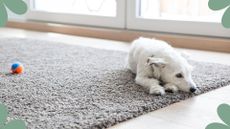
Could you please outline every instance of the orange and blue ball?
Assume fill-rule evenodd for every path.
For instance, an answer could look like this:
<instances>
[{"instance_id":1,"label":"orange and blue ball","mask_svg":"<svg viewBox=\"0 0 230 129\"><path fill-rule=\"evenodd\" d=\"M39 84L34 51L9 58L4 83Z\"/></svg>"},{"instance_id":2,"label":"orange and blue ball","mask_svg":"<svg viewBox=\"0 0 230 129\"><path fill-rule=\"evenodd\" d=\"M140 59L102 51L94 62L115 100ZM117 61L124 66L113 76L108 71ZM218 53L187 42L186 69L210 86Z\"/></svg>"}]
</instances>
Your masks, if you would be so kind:
<instances>
[{"instance_id":1,"label":"orange and blue ball","mask_svg":"<svg viewBox=\"0 0 230 129\"><path fill-rule=\"evenodd\" d=\"M23 65L21 63L17 62L15 63L13 63L11 67L11 69L12 73L16 74L20 74L23 73L24 69Z\"/></svg>"}]
</instances>

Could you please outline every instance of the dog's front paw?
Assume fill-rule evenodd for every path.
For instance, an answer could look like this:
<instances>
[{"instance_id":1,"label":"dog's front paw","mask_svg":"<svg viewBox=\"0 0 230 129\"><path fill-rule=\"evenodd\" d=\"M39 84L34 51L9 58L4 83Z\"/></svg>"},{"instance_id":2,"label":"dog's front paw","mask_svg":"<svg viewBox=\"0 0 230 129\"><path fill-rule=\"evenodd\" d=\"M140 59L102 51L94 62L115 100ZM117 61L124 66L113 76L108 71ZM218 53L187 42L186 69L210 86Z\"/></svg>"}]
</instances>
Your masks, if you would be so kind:
<instances>
[{"instance_id":1,"label":"dog's front paw","mask_svg":"<svg viewBox=\"0 0 230 129\"><path fill-rule=\"evenodd\" d=\"M174 85L169 83L169 84L164 85L166 93L167 92L173 93L178 92L178 90L177 86Z\"/></svg>"},{"instance_id":2,"label":"dog's front paw","mask_svg":"<svg viewBox=\"0 0 230 129\"><path fill-rule=\"evenodd\" d=\"M165 93L165 91L163 87L159 85L160 86L154 86L150 87L150 91L149 92L150 94L159 95L164 95Z\"/></svg>"}]
</instances>

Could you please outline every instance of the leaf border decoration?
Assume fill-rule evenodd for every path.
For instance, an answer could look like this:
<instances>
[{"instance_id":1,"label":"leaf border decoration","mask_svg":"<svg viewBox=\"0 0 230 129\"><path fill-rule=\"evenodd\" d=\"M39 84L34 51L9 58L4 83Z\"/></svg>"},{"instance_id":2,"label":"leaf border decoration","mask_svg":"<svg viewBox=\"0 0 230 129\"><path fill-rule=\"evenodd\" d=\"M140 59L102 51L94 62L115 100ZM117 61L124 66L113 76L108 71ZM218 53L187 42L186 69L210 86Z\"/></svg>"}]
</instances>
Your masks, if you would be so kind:
<instances>
[{"instance_id":1,"label":"leaf border decoration","mask_svg":"<svg viewBox=\"0 0 230 129\"><path fill-rule=\"evenodd\" d=\"M215 122L208 125L205 129L230 129L230 105L226 104L222 104L218 107L217 111L218 115L220 118L224 123L225 124L221 123Z\"/></svg>"},{"instance_id":2,"label":"leaf border decoration","mask_svg":"<svg viewBox=\"0 0 230 129\"><path fill-rule=\"evenodd\" d=\"M227 8L225 12L224 13L224 14L222 18L222 25L226 28L230 28L230 0L209 0L209 1L208 5L210 9L216 11L221 10Z\"/></svg>"},{"instance_id":3,"label":"leaf border decoration","mask_svg":"<svg viewBox=\"0 0 230 129\"><path fill-rule=\"evenodd\" d=\"M0 103L0 129L26 129L26 126L24 121L20 120L12 120L7 123L8 111L6 106Z\"/></svg>"},{"instance_id":4,"label":"leaf border decoration","mask_svg":"<svg viewBox=\"0 0 230 129\"><path fill-rule=\"evenodd\" d=\"M14 13L20 15L25 14L28 9L27 4L22 0L0 0L0 27L3 26L5 26L8 20L8 18L7 9L8 9Z\"/></svg>"}]
</instances>

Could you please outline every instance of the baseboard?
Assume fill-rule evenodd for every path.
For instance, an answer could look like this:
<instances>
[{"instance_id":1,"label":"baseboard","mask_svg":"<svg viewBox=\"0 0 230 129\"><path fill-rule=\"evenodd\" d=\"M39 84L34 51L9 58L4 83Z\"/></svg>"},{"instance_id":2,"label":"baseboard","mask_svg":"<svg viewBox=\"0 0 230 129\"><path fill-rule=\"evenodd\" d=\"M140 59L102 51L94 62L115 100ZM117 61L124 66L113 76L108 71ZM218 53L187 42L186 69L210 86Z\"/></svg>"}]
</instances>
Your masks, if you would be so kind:
<instances>
[{"instance_id":1,"label":"baseboard","mask_svg":"<svg viewBox=\"0 0 230 129\"><path fill-rule=\"evenodd\" d=\"M127 30L117 29L103 28L87 27L70 25L56 24L44 23L40 22L22 21L9 21L7 25L7 27L17 28L30 30L46 32L52 32L65 34L81 36L97 38L130 42L135 39L141 36L146 37L155 38L167 41L168 42L175 47L184 48L203 50L213 51L224 52L229 52L230 54L230 39L212 37L192 36L184 35L170 34L166 34L150 32Z\"/></svg>"}]
</instances>

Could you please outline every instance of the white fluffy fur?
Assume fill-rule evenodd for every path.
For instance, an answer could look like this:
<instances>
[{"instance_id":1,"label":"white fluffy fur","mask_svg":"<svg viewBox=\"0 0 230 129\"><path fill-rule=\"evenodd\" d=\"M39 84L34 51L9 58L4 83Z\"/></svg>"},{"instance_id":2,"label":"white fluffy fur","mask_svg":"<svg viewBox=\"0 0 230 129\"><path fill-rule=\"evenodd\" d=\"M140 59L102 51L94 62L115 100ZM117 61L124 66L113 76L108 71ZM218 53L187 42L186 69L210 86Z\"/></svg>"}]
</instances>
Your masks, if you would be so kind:
<instances>
[{"instance_id":1,"label":"white fluffy fur","mask_svg":"<svg viewBox=\"0 0 230 129\"><path fill-rule=\"evenodd\" d=\"M165 42L160 40L143 38L139 38L132 43L131 49L129 53L128 60L128 64L131 71L137 75L135 79L136 83L148 89L150 94L154 94L161 95L165 94L165 91L177 92L179 90L190 92L192 87L194 90L196 87L191 77L192 67L188 62L186 58L178 52L175 49ZM177 76L180 72L184 77L178 78ZM163 86L160 85L160 82L163 82Z\"/></svg>"}]
</instances>

